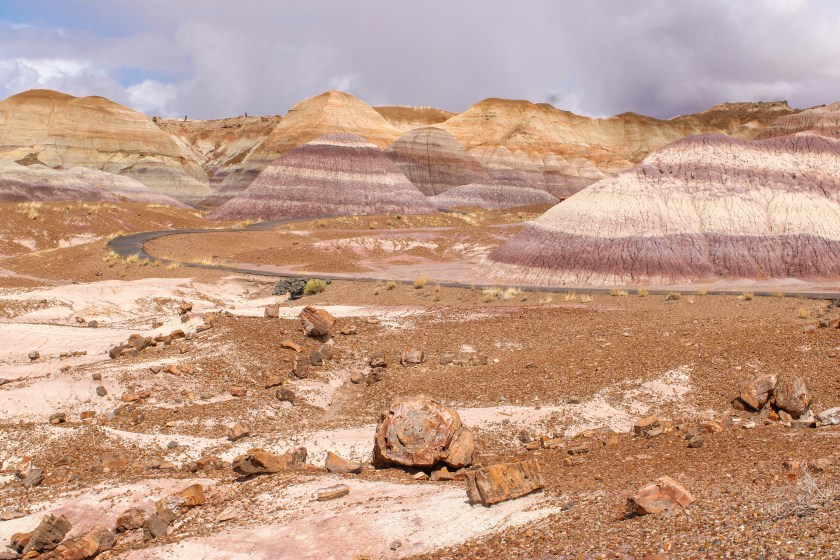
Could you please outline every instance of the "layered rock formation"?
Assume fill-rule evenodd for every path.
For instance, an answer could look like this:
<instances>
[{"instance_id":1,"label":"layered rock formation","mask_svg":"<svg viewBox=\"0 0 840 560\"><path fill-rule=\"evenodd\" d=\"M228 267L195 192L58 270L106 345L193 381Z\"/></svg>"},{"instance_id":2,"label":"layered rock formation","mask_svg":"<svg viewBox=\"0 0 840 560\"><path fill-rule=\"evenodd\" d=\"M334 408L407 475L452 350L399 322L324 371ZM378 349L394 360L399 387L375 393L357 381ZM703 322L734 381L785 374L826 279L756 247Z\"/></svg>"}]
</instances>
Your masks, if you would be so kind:
<instances>
[{"instance_id":1,"label":"layered rock formation","mask_svg":"<svg viewBox=\"0 0 840 560\"><path fill-rule=\"evenodd\" d=\"M825 136L840 137L840 102L808 109L801 112L780 117L776 120L760 134L760 138L771 138L806 131L812 131Z\"/></svg>"},{"instance_id":2,"label":"layered rock formation","mask_svg":"<svg viewBox=\"0 0 840 560\"><path fill-rule=\"evenodd\" d=\"M215 210L210 217L216 219L247 219L274 220L282 218L349 215L408 214L429 213L437 211L400 171L398 167L375 145L354 134L336 134L325 136L289 151L265 168L247 189Z\"/></svg>"},{"instance_id":3,"label":"layered rock formation","mask_svg":"<svg viewBox=\"0 0 840 560\"><path fill-rule=\"evenodd\" d=\"M240 168L232 171L223 181L218 194L224 197L232 196L244 190L268 164L289 150L327 134L346 133L358 134L368 141L382 148L387 147L402 134L375 110L354 96L338 91L329 91L317 96L300 101L291 108L283 119L259 145L245 157Z\"/></svg>"},{"instance_id":4,"label":"layered rock formation","mask_svg":"<svg viewBox=\"0 0 840 560\"><path fill-rule=\"evenodd\" d=\"M425 127L409 131L388 148L387 153L399 166L402 171L417 188L426 195L436 195L456 186L490 180L489 176L479 161L467 152L465 148L449 133L441 129L433 127Z\"/></svg>"},{"instance_id":5,"label":"layered rock formation","mask_svg":"<svg viewBox=\"0 0 840 560\"><path fill-rule=\"evenodd\" d=\"M593 119L557 109L550 105L503 99L486 99L438 126L450 132L480 161L494 178L513 184L542 188L558 197L565 197L606 176L623 170L640 161L653 150L685 136L702 133L717 132L752 138L772 121L794 111L782 103L732 104L719 105L699 114L679 117L666 121L630 113L603 119Z\"/></svg>"},{"instance_id":6,"label":"layered rock formation","mask_svg":"<svg viewBox=\"0 0 840 560\"><path fill-rule=\"evenodd\" d=\"M552 205L557 203L558 199L544 190L508 185L500 183L477 183L453 188L428 199L438 208L469 207L478 207L491 210L533 205L547 204Z\"/></svg>"},{"instance_id":7,"label":"layered rock formation","mask_svg":"<svg viewBox=\"0 0 840 560\"><path fill-rule=\"evenodd\" d=\"M591 186L551 209L533 224L491 253L490 258L525 281L556 284L598 284L694 282L724 278L794 278L835 277L840 275L840 141L809 133L748 142L719 135L695 136L673 143L648 157L641 165Z\"/></svg>"},{"instance_id":8,"label":"layered rock formation","mask_svg":"<svg viewBox=\"0 0 840 560\"><path fill-rule=\"evenodd\" d=\"M154 191L186 201L193 202L209 196L211 191L204 172L187 151L169 135L161 130L146 116L101 97L75 97L50 90L31 90L8 98L0 102L0 158L30 163L39 162L54 168L87 167L125 176L138 180Z\"/></svg>"},{"instance_id":9,"label":"layered rock formation","mask_svg":"<svg viewBox=\"0 0 840 560\"><path fill-rule=\"evenodd\" d=\"M0 160L0 202L19 202L38 201L43 202L68 201L82 201L86 202L101 201L119 202L124 201L157 204L186 208L187 205L171 197L152 191L145 185L131 178L82 167L77 167L66 170L55 170L39 164L24 166L9 160Z\"/></svg>"},{"instance_id":10,"label":"layered rock formation","mask_svg":"<svg viewBox=\"0 0 840 560\"><path fill-rule=\"evenodd\" d=\"M272 131L283 118L277 116L266 116L262 117L238 117L213 120L200 120L158 119L157 123L160 128L170 134L190 150L195 160L201 164L207 175L211 186L217 189L228 175L239 170L243 161Z\"/></svg>"},{"instance_id":11,"label":"layered rock formation","mask_svg":"<svg viewBox=\"0 0 840 560\"><path fill-rule=\"evenodd\" d=\"M455 115L455 113L435 108L427 107L393 106L380 106L373 109L384 117L393 127L401 131L408 131L413 129L435 125L444 122L449 118Z\"/></svg>"}]
</instances>

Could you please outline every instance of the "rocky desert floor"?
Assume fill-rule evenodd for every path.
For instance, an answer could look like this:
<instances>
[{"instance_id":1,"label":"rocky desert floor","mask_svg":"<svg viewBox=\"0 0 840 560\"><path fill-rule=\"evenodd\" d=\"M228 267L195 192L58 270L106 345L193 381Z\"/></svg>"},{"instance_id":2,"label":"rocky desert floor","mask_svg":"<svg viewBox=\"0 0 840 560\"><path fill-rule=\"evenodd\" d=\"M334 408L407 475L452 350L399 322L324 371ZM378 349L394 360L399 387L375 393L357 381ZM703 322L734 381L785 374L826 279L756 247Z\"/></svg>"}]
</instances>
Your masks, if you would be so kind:
<instances>
[{"instance_id":1,"label":"rocky desert floor","mask_svg":"<svg viewBox=\"0 0 840 560\"><path fill-rule=\"evenodd\" d=\"M34 530L46 514L64 515L71 525L66 539L82 536L97 524L112 530L131 508L155 509L152 503L199 483L205 498L158 531L128 527L99 558L222 559L329 558L539 558L840 558L839 428L819 413L840 405L840 307L831 300L740 295L527 292L443 287L440 270L465 282L483 283L474 266L494 245L540 212L536 210L361 219L341 218L280 226L273 230L176 235L154 240L144 248L156 259L124 258L109 251L107 241L118 232L214 227L198 213L128 204L3 206L0 271L0 558L17 558L6 546L15 534ZM468 502L463 477L409 468L376 468L371 464L377 423L394 398L423 395L454 408L475 437L474 468L537 459L545 484L541 490L488 507ZM825 422L792 421L768 406L754 413L735 402L741 380L772 373L781 383L801 377L811 394L810 409ZM277 278L167 263L164 259L199 264L252 264L301 273L335 273L382 278L378 281L334 280L323 292L292 301L273 293ZM659 477L671 477L694 495L694 503L651 515L628 515L628 498ZM231 467L253 447L279 456L300 447L294 469L244 477ZM299 315L308 305L334 316L326 354L323 337L306 336ZM323 468L328 452L363 465L360 473L339 474ZM317 501L317 491L343 483L350 492L335 500ZM423 360L400 360L412 350L423 351ZM129 340L142 343L113 352ZM387 364L373 370L371 357ZM303 373L294 362L310 363Z\"/></svg>"}]
</instances>

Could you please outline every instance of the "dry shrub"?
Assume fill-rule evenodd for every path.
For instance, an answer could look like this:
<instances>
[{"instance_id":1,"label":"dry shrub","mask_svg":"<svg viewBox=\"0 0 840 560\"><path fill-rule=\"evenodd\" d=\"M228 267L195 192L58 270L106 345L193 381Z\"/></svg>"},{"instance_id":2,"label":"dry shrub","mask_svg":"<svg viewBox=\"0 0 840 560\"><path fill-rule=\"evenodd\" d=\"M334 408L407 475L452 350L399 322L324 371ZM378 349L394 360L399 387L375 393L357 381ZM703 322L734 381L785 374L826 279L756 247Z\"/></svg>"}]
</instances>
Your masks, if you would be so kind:
<instances>
[{"instance_id":1,"label":"dry shrub","mask_svg":"<svg viewBox=\"0 0 840 560\"><path fill-rule=\"evenodd\" d=\"M391 280L390 280L388 281L387 281L385 286L387 290L392 290L396 288L397 284L395 281Z\"/></svg>"},{"instance_id":2,"label":"dry shrub","mask_svg":"<svg viewBox=\"0 0 840 560\"><path fill-rule=\"evenodd\" d=\"M569 291L564 294L564 301L568 302L577 301L578 297L576 293L574 292Z\"/></svg>"},{"instance_id":3,"label":"dry shrub","mask_svg":"<svg viewBox=\"0 0 840 560\"><path fill-rule=\"evenodd\" d=\"M425 276L419 276L413 283L413 285L415 289L421 289L426 286L429 281L429 279Z\"/></svg>"},{"instance_id":4,"label":"dry shrub","mask_svg":"<svg viewBox=\"0 0 840 560\"><path fill-rule=\"evenodd\" d=\"M801 319L806 319L810 318L811 314L811 310L805 307L799 307L798 310L798 317Z\"/></svg>"},{"instance_id":5,"label":"dry shrub","mask_svg":"<svg viewBox=\"0 0 840 560\"><path fill-rule=\"evenodd\" d=\"M740 300L748 301L752 301L755 297L754 293L749 291L744 291L739 297Z\"/></svg>"},{"instance_id":6,"label":"dry shrub","mask_svg":"<svg viewBox=\"0 0 840 560\"><path fill-rule=\"evenodd\" d=\"M771 293L771 296L777 298L784 298L785 296L784 292L779 291L775 291Z\"/></svg>"},{"instance_id":7,"label":"dry shrub","mask_svg":"<svg viewBox=\"0 0 840 560\"><path fill-rule=\"evenodd\" d=\"M833 500L840 498L840 489L836 483L828 483L824 480L818 481L814 479L803 461L801 477L796 484L780 488L770 495L770 504L766 509L772 519L779 520L793 516L803 518L824 507L828 507Z\"/></svg>"},{"instance_id":8,"label":"dry shrub","mask_svg":"<svg viewBox=\"0 0 840 560\"><path fill-rule=\"evenodd\" d=\"M583 303L588 303L592 301L593 301L593 296L590 294L582 294L580 297L580 301Z\"/></svg>"},{"instance_id":9,"label":"dry shrub","mask_svg":"<svg viewBox=\"0 0 840 560\"><path fill-rule=\"evenodd\" d=\"M642 288L638 290L638 296L641 297L647 297L649 294L649 290L644 288Z\"/></svg>"},{"instance_id":10,"label":"dry shrub","mask_svg":"<svg viewBox=\"0 0 840 560\"><path fill-rule=\"evenodd\" d=\"M615 288L614 288L610 290L610 295L614 297L623 297L628 295L628 293L626 290Z\"/></svg>"},{"instance_id":11,"label":"dry shrub","mask_svg":"<svg viewBox=\"0 0 840 560\"><path fill-rule=\"evenodd\" d=\"M677 301L681 299L682 297L681 293L677 292L670 292L666 297L666 301Z\"/></svg>"}]
</instances>

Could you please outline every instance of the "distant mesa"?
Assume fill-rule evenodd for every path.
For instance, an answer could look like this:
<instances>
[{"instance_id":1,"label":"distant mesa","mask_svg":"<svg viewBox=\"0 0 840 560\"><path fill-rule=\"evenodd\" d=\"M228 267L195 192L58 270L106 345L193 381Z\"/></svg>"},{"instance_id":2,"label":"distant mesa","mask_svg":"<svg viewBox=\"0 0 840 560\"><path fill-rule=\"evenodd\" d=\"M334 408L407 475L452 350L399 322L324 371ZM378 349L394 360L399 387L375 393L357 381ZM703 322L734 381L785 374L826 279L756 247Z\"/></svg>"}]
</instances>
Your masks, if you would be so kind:
<instances>
[{"instance_id":1,"label":"distant mesa","mask_svg":"<svg viewBox=\"0 0 840 560\"><path fill-rule=\"evenodd\" d=\"M454 187L482 181L488 181L490 176L479 161L474 157L449 133L439 128L431 127L424 127L409 131L392 144L386 151L412 183L425 195L437 195Z\"/></svg>"},{"instance_id":2,"label":"distant mesa","mask_svg":"<svg viewBox=\"0 0 840 560\"><path fill-rule=\"evenodd\" d=\"M149 117L101 97L76 97L49 90L31 90L0 101L0 158L17 161L30 156L52 168L86 167L132 178L148 186L152 191L189 202L205 198L212 193L204 170L171 136L158 128Z\"/></svg>"},{"instance_id":3,"label":"distant mesa","mask_svg":"<svg viewBox=\"0 0 840 560\"><path fill-rule=\"evenodd\" d=\"M559 204L489 255L499 271L524 281L544 284L611 285L634 283L683 283L721 279L835 278L840 275L840 142L811 132L764 140L748 141L717 135L701 135L679 140L650 155L643 163L612 178L601 180Z\"/></svg>"},{"instance_id":4,"label":"distant mesa","mask_svg":"<svg viewBox=\"0 0 840 560\"><path fill-rule=\"evenodd\" d=\"M433 214L436 210L426 198L401 172L381 149L356 134L333 134L327 135L290 150L267 166L246 190L219 207L210 215L210 219L252 219L269 221L286 218L353 215Z\"/></svg>"},{"instance_id":5,"label":"distant mesa","mask_svg":"<svg viewBox=\"0 0 840 560\"><path fill-rule=\"evenodd\" d=\"M359 135L380 148L386 148L403 134L388 122L383 116L358 98L340 91L328 91L296 103L266 137L244 158L240 167L231 171L221 184L218 194L222 197L231 197L244 190L268 164L291 149L327 134L350 133Z\"/></svg>"},{"instance_id":6,"label":"distant mesa","mask_svg":"<svg viewBox=\"0 0 840 560\"><path fill-rule=\"evenodd\" d=\"M828 105L811 108L795 114L791 114L780 117L761 133L760 138L769 138L806 131L811 131L828 137L840 138L840 102Z\"/></svg>"},{"instance_id":7,"label":"distant mesa","mask_svg":"<svg viewBox=\"0 0 840 560\"><path fill-rule=\"evenodd\" d=\"M33 163L27 166L8 160L0 160L0 202L96 202L100 201L121 202L134 202L164 205L183 208L189 207L185 204L168 196L150 190L147 186L133 179L89 168L77 167L66 170L55 170L39 163Z\"/></svg>"},{"instance_id":8,"label":"distant mesa","mask_svg":"<svg viewBox=\"0 0 840 560\"><path fill-rule=\"evenodd\" d=\"M552 205L557 203L558 199L544 190L515 186L499 183L483 183L479 184L472 184L455 187L445 192L428 198L437 208L476 207L493 210L536 205Z\"/></svg>"}]
</instances>

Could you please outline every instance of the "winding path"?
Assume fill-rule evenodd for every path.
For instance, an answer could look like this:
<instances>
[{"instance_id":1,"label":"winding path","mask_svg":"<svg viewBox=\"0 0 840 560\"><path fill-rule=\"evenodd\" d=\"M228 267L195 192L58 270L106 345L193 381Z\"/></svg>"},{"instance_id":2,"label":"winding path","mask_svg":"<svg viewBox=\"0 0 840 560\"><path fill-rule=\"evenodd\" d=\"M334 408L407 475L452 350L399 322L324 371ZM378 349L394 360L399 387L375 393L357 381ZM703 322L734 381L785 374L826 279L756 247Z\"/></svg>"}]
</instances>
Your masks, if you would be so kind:
<instances>
[{"instance_id":1,"label":"winding path","mask_svg":"<svg viewBox=\"0 0 840 560\"><path fill-rule=\"evenodd\" d=\"M325 279L370 282L394 281L403 284L412 284L413 280L401 280L372 276L363 277L338 274L293 274L248 268L178 261L156 257L148 254L145 249L145 244L152 240L171 235L181 235L215 233L269 230L279 225L309 221L325 217L312 217L310 218L297 218L252 224L243 228L204 228L150 231L115 237L107 243L108 248L124 258L134 255L151 260L158 260L166 264L174 263L184 267L218 270L246 274L282 278L309 276ZM500 288L515 288L524 292L579 293L593 293L608 294L615 288L607 287L582 287L527 285L479 284L446 281L434 282L444 287L485 289ZM812 299L840 300L840 291L791 291L769 290L749 290L756 296L778 296L780 293L787 297L802 297ZM664 295L675 292L687 295L699 295L701 290L672 288L652 289L643 288L652 295ZM702 289L702 294L715 295L741 295L744 289L726 289L708 290ZM638 295L640 288L622 288L629 294Z\"/></svg>"}]
</instances>

